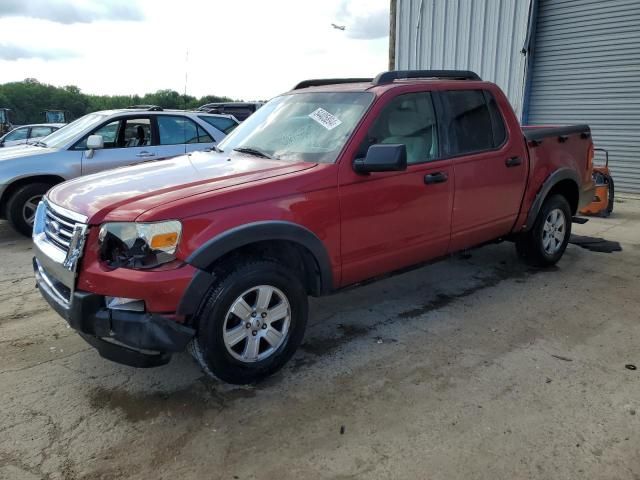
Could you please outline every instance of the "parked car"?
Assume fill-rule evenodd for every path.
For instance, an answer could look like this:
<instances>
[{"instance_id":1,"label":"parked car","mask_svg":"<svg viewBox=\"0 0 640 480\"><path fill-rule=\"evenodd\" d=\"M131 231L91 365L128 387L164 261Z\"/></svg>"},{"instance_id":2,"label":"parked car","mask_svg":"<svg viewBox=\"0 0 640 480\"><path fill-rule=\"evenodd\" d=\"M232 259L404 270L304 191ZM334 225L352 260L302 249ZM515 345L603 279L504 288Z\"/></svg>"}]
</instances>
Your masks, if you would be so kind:
<instances>
[{"instance_id":1,"label":"parked car","mask_svg":"<svg viewBox=\"0 0 640 480\"><path fill-rule=\"evenodd\" d=\"M54 185L68 179L117 167L153 160L160 160L195 151L213 147L226 136L225 130L230 123L237 125L237 121L229 115L216 115L198 112L136 108L91 113L71 123L30 146L10 147L0 150L0 218L7 218L17 231L27 236L31 234L36 207L43 194Z\"/></svg>"},{"instance_id":2,"label":"parked car","mask_svg":"<svg viewBox=\"0 0 640 480\"><path fill-rule=\"evenodd\" d=\"M226 114L233 115L237 120L241 122L245 120L262 106L265 103L259 102L217 102L203 105L197 110L213 113Z\"/></svg>"},{"instance_id":3,"label":"parked car","mask_svg":"<svg viewBox=\"0 0 640 480\"><path fill-rule=\"evenodd\" d=\"M30 142L39 140L45 137L59 129L66 124L54 123L56 124L38 124L26 125L15 128L0 138L0 147L8 147L22 145L26 144Z\"/></svg>"},{"instance_id":4,"label":"parked car","mask_svg":"<svg viewBox=\"0 0 640 480\"><path fill-rule=\"evenodd\" d=\"M534 265L552 265L561 258L570 236L572 216L593 197L592 168L593 147L588 126L522 128L502 90L470 72L444 71L386 72L367 82L309 81L267 103L210 152L194 153L155 165L140 165L77 179L52 188L38 208L34 235L34 268L38 286L47 302L105 358L140 368L163 364L189 344L204 371L231 383L254 382L278 370L291 357L303 338L308 313L307 295L318 296L488 242L512 238L521 256Z\"/></svg>"}]
</instances>

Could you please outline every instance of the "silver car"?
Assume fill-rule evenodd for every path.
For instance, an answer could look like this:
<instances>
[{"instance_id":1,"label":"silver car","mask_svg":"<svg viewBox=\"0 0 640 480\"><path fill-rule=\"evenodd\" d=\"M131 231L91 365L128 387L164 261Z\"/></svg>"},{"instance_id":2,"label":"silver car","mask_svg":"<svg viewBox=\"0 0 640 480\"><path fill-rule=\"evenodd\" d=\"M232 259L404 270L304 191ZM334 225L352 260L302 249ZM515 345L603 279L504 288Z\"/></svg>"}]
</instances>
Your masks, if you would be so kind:
<instances>
[{"instance_id":1,"label":"silver car","mask_svg":"<svg viewBox=\"0 0 640 480\"><path fill-rule=\"evenodd\" d=\"M13 129L4 135L0 137L0 147L8 147L26 144L43 138L49 135L64 126L64 123L48 123L46 124L38 124L24 125Z\"/></svg>"},{"instance_id":2,"label":"silver car","mask_svg":"<svg viewBox=\"0 0 640 480\"><path fill-rule=\"evenodd\" d=\"M17 231L27 236L31 234L37 205L44 193L55 184L76 177L122 166L148 161L157 161L198 150L212 148L237 126L237 120L233 116L200 112L165 110L153 106L149 107L96 112L84 116L42 139L31 144L0 149L0 217L8 220Z\"/></svg>"}]
</instances>

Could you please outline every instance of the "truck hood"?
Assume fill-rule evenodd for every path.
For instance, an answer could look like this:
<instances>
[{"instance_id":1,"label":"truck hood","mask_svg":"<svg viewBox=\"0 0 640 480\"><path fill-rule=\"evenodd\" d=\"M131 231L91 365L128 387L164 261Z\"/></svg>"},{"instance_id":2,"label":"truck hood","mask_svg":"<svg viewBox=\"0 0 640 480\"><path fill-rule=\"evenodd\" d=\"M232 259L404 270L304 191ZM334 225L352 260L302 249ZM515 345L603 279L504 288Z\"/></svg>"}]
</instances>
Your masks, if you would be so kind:
<instances>
[{"instance_id":1,"label":"truck hood","mask_svg":"<svg viewBox=\"0 0 640 480\"><path fill-rule=\"evenodd\" d=\"M208 152L197 152L168 160L149 162L82 177L60 184L48 192L48 199L54 204L88 217L90 224L99 224L107 218L112 221L131 221L149 209L187 197L247 183L296 172L314 167L315 163L280 161L251 156L235 152L231 154Z\"/></svg>"}]
</instances>

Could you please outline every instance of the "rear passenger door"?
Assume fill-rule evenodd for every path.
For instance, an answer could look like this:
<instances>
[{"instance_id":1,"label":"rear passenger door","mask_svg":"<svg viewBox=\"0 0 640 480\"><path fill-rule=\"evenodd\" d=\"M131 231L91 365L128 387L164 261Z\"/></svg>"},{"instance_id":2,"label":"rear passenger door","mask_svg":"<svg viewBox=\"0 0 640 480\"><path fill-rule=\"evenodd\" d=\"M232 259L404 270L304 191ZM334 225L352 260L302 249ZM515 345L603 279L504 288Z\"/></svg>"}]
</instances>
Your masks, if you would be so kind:
<instances>
[{"instance_id":1,"label":"rear passenger door","mask_svg":"<svg viewBox=\"0 0 640 480\"><path fill-rule=\"evenodd\" d=\"M519 212L527 175L527 158L520 132L509 132L506 123L493 95L487 90L449 90L441 93L448 156L452 165L455 181L455 191L452 218L452 232L450 252L477 245L500 237L510 232Z\"/></svg>"},{"instance_id":2,"label":"rear passenger door","mask_svg":"<svg viewBox=\"0 0 640 480\"><path fill-rule=\"evenodd\" d=\"M168 158L193 151L204 150L215 145L215 141L203 128L187 117L180 115L157 115L157 121L158 135L161 148L161 154L162 158Z\"/></svg>"}]
</instances>

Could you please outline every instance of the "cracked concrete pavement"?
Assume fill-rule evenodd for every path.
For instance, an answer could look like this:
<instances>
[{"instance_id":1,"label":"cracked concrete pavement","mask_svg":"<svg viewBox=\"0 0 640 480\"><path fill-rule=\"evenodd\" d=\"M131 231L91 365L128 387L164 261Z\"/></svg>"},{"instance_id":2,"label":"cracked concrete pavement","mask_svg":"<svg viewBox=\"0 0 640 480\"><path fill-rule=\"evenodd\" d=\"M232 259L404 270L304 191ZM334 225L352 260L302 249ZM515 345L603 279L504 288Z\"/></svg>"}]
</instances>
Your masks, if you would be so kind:
<instances>
[{"instance_id":1,"label":"cracked concrete pavement","mask_svg":"<svg viewBox=\"0 0 640 480\"><path fill-rule=\"evenodd\" d=\"M310 324L301 350L281 373L254 387L228 386L205 378L187 354L177 355L167 367L140 371L103 360L48 307L35 289L30 267L31 243L15 235L4 222L0 223L0 441L0 479L218 478L223 479L346 478L469 479L559 478L640 479L640 372L626 369L625 364L640 364L640 324L638 303L640 291L640 200L624 199L610 219L595 218L585 225L574 225L574 233L621 241L623 252L596 253L571 245L558 267L538 272L520 264L510 243L490 245L408 273L311 302Z\"/></svg>"}]
</instances>

